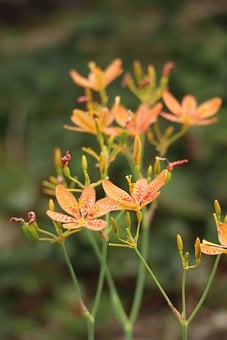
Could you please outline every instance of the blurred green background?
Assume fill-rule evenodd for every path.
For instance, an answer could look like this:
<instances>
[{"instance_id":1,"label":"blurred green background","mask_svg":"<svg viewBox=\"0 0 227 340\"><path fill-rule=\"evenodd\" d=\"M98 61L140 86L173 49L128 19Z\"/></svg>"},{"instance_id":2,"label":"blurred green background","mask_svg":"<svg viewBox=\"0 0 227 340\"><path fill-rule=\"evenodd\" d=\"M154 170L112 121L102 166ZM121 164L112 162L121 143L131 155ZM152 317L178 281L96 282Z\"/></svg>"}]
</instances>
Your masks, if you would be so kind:
<instances>
[{"instance_id":1,"label":"blurred green background","mask_svg":"<svg viewBox=\"0 0 227 340\"><path fill-rule=\"evenodd\" d=\"M191 1L181 0L124 0L73 1L67 0L0 0L0 158L1 162L0 177L0 339L85 339L83 320L78 315L77 307L73 302L73 289L60 252L56 246L36 244L26 239L18 226L8 223L11 216L25 216L28 211L35 210L43 223L48 223L45 214L47 199L42 192L41 181L53 173L53 150L58 145L64 152L69 148L77 168L81 155L81 146L88 143L88 137L64 130L63 124L68 123L72 109L76 107L76 98L83 93L73 83L69 76L69 69L74 68L87 75L87 62L93 60L104 69L116 56L122 58L124 70L132 70L132 62L138 58L144 66L152 62L160 73L165 62L172 60L177 65L171 77L170 88L179 100L185 93L194 93L200 102L215 96L220 96L225 100L216 125L192 128L180 143L174 146L169 153L169 160L188 158L190 162L187 166L177 169L170 184L165 189L161 198L161 205L154 222L153 241L150 254L153 265L174 301L179 305L180 265L175 244L175 236L179 231L190 249L196 236L216 241L216 232L212 217L214 199L218 199L227 213L227 151L227 110L225 105L227 76L227 6L226 1L198 0ZM208 298L206 305L192 325L191 339L213 339L226 334L227 306L226 284L227 272L227 260L223 257L214 286ZM144 298L144 302L137 325L135 339L179 339L178 326L148 279ZM69 242L68 246L83 286L85 296L91 302L96 283L98 266L85 236L81 233ZM129 307L136 275L135 259L131 252L111 249L110 254L112 268L125 303ZM121 339L122 334L119 325L113 318L108 298L108 290L106 287L98 319L97 339ZM199 296L214 258L204 258L203 265L189 277L189 310ZM126 89L121 89L125 105L133 109L138 103ZM120 78L110 86L111 99L119 93Z\"/></svg>"}]
</instances>

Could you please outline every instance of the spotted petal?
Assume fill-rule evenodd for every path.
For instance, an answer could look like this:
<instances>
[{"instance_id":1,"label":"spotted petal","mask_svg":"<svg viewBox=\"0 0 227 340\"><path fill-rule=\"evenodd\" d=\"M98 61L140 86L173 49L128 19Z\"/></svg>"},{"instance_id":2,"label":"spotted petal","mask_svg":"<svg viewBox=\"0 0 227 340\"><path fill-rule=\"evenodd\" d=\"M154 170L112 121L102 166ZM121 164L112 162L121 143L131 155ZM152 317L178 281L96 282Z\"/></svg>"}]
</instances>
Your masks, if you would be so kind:
<instances>
[{"instance_id":1,"label":"spotted petal","mask_svg":"<svg viewBox=\"0 0 227 340\"><path fill-rule=\"evenodd\" d=\"M227 246L227 223L217 222L217 226L218 236L219 241L222 246Z\"/></svg>"},{"instance_id":2,"label":"spotted petal","mask_svg":"<svg viewBox=\"0 0 227 340\"><path fill-rule=\"evenodd\" d=\"M79 208L80 212L82 217L85 217L92 209L94 205L96 197L95 189L94 188L90 186L91 187L86 187L83 191L80 197Z\"/></svg>"},{"instance_id":3,"label":"spotted petal","mask_svg":"<svg viewBox=\"0 0 227 340\"><path fill-rule=\"evenodd\" d=\"M132 198L127 192L115 185L110 181L106 179L102 181L103 188L107 195L113 199L114 200L118 202L124 200L124 201L133 202L133 200Z\"/></svg>"},{"instance_id":4,"label":"spotted petal","mask_svg":"<svg viewBox=\"0 0 227 340\"><path fill-rule=\"evenodd\" d=\"M75 223L76 221L76 219L72 217L65 214L60 213L51 211L52 210L47 210L47 214L52 220L63 223Z\"/></svg>"},{"instance_id":5,"label":"spotted petal","mask_svg":"<svg viewBox=\"0 0 227 340\"><path fill-rule=\"evenodd\" d=\"M131 195L135 200L137 202L140 204L143 200L145 195L146 195L148 187L148 183L146 179L144 178L140 178L142 179L137 180L132 189Z\"/></svg>"},{"instance_id":6,"label":"spotted petal","mask_svg":"<svg viewBox=\"0 0 227 340\"><path fill-rule=\"evenodd\" d=\"M59 204L64 211L73 216L76 218L78 218L78 214L77 201L73 194L68 191L65 187L61 185L57 185L56 190L56 197Z\"/></svg>"},{"instance_id":7,"label":"spotted petal","mask_svg":"<svg viewBox=\"0 0 227 340\"><path fill-rule=\"evenodd\" d=\"M157 177L148 184L148 189L143 201L143 205L148 203L157 198L159 194L159 190L165 183L168 172L167 168L166 170L165 168Z\"/></svg>"},{"instance_id":8,"label":"spotted petal","mask_svg":"<svg viewBox=\"0 0 227 340\"><path fill-rule=\"evenodd\" d=\"M107 222L101 219L92 219L94 220L89 220L87 223L86 228L90 230L97 231L99 231L105 228L107 224Z\"/></svg>"},{"instance_id":9,"label":"spotted petal","mask_svg":"<svg viewBox=\"0 0 227 340\"><path fill-rule=\"evenodd\" d=\"M92 210L90 212L88 216L89 219L91 219L99 217L104 215L110 212L110 211L119 210L119 206L117 205L116 201L109 197L105 197L95 202L95 203Z\"/></svg>"},{"instance_id":10,"label":"spotted petal","mask_svg":"<svg viewBox=\"0 0 227 340\"><path fill-rule=\"evenodd\" d=\"M208 255L214 255L223 254L227 254L227 248L223 246L203 240L201 244L200 245L201 252Z\"/></svg>"}]
</instances>

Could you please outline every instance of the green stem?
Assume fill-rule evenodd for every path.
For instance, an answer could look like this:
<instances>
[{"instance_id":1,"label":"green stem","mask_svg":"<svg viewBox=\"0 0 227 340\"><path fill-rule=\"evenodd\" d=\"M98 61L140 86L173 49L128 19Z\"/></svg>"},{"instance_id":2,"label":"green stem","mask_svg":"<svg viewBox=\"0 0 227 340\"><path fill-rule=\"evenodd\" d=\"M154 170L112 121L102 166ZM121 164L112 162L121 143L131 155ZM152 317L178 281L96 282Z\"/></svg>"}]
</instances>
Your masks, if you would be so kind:
<instances>
[{"instance_id":1,"label":"green stem","mask_svg":"<svg viewBox=\"0 0 227 340\"><path fill-rule=\"evenodd\" d=\"M82 297L78 281L74 270L70 259L66 248L64 243L61 244L61 245L66 263L66 264L68 268L73 282L76 290L76 294L79 301L79 303L81 307L83 317L86 318L86 319L88 323L88 333L90 332L89 330L92 323L94 323L94 319L93 317L87 308L82 299ZM93 340L92 336L89 336L89 340Z\"/></svg>"},{"instance_id":2,"label":"green stem","mask_svg":"<svg viewBox=\"0 0 227 340\"><path fill-rule=\"evenodd\" d=\"M184 267L182 277L182 321L181 325L182 333L182 340L187 340L187 330L188 330L187 326L186 315L187 315L186 310L186 277L187 271Z\"/></svg>"},{"instance_id":3,"label":"green stem","mask_svg":"<svg viewBox=\"0 0 227 340\"><path fill-rule=\"evenodd\" d=\"M188 334L187 330L188 332L187 324L186 323L182 323L181 325L182 335L182 340L187 340L187 332Z\"/></svg>"},{"instance_id":4,"label":"green stem","mask_svg":"<svg viewBox=\"0 0 227 340\"><path fill-rule=\"evenodd\" d=\"M130 320L133 326L135 322L141 305L141 304L144 287L145 281L145 276L146 270L144 265L141 261L140 263L137 278L136 288L130 314ZM151 225L157 205L158 204L154 202L147 211L147 215L145 219L144 220L142 229L141 248L141 253L144 259L147 260L148 255L149 239L149 225Z\"/></svg>"},{"instance_id":5,"label":"green stem","mask_svg":"<svg viewBox=\"0 0 227 340\"><path fill-rule=\"evenodd\" d=\"M201 297L198 303L191 314L187 321L188 325L190 324L198 312L205 300L207 296L213 281L221 256L222 255L217 255L214 265L212 270L208 281Z\"/></svg>"},{"instance_id":6,"label":"green stem","mask_svg":"<svg viewBox=\"0 0 227 340\"><path fill-rule=\"evenodd\" d=\"M125 336L130 332L131 326L129 319L124 309L120 299L114 282L110 271L108 266L106 265L105 273L107 281L109 288L111 299L114 309L115 314L125 332ZM100 262L101 262L102 259L101 252L93 235L93 234L88 231L87 230L87 234L95 253ZM130 340L130 338L127 339Z\"/></svg>"},{"instance_id":7,"label":"green stem","mask_svg":"<svg viewBox=\"0 0 227 340\"><path fill-rule=\"evenodd\" d=\"M107 240L103 240L102 251L100 262L101 262L101 266L100 270L98 283L97 287L96 294L94 302L91 313L94 319L95 319L100 302L104 279L105 278L106 264L107 252L108 242Z\"/></svg>"},{"instance_id":8,"label":"green stem","mask_svg":"<svg viewBox=\"0 0 227 340\"><path fill-rule=\"evenodd\" d=\"M144 265L150 275L155 283L157 287L167 303L174 315L178 320L182 325L182 316L174 306L163 288L162 287L156 276L142 255L136 247L134 250Z\"/></svg>"},{"instance_id":9,"label":"green stem","mask_svg":"<svg viewBox=\"0 0 227 340\"><path fill-rule=\"evenodd\" d=\"M183 269L182 280L182 316L185 321L186 319L186 278L187 270L185 269Z\"/></svg>"},{"instance_id":10,"label":"green stem","mask_svg":"<svg viewBox=\"0 0 227 340\"><path fill-rule=\"evenodd\" d=\"M134 297L129 318L133 326L135 322L138 315L139 309L140 308L142 299L145 281L146 274L146 270L145 267L142 262L140 262L138 272L136 285ZM141 241L142 255L146 260L148 255L149 235L149 228L145 227L142 232L142 236Z\"/></svg>"}]
</instances>

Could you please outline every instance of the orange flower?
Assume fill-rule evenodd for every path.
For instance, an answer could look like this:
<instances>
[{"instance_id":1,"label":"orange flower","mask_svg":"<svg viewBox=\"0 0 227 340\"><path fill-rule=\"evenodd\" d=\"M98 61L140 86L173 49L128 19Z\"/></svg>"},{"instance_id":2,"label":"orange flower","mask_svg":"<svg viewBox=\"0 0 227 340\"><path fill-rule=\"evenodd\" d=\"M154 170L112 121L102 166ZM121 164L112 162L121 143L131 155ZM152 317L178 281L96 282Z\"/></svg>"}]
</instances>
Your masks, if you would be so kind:
<instances>
[{"instance_id":1,"label":"orange flower","mask_svg":"<svg viewBox=\"0 0 227 340\"><path fill-rule=\"evenodd\" d=\"M135 183L131 183L129 179L129 187L130 195L125 191L112 183L110 180L104 179L102 183L104 190L109 197L115 201L120 211L121 210L133 210L137 211L141 209L146 205L150 203L156 199L160 194L159 190L165 183L168 171L165 169L153 180L149 184L146 178L142 178L138 179Z\"/></svg>"},{"instance_id":2,"label":"orange flower","mask_svg":"<svg viewBox=\"0 0 227 340\"><path fill-rule=\"evenodd\" d=\"M91 112L88 112L77 109L74 110L70 120L77 126L72 126L64 125L65 129L76 131L94 134L96 135L100 132L109 135L118 135L122 132L122 128L110 126L114 119L114 112L119 104L119 98L117 97L113 106L111 110L107 108L103 108L99 110ZM98 127L99 131L97 131L97 123Z\"/></svg>"},{"instance_id":3,"label":"orange flower","mask_svg":"<svg viewBox=\"0 0 227 340\"><path fill-rule=\"evenodd\" d=\"M201 246L200 244L201 250L201 252L205 254L210 255L227 254L227 223L220 222L216 222L218 237L220 244L217 244L209 242L205 240L203 240Z\"/></svg>"},{"instance_id":4,"label":"orange flower","mask_svg":"<svg viewBox=\"0 0 227 340\"><path fill-rule=\"evenodd\" d=\"M109 211L118 209L115 203L112 199L106 197L95 202L96 196L95 189L92 187L85 187L81 194L80 199L77 201L73 194L68 191L64 186L58 185L56 188L56 197L59 204L62 209L70 215L49 210L47 210L47 215L52 219L58 222L63 223L63 227L67 229L77 229L86 228L95 231L100 231L106 227L106 221L98 218L108 213Z\"/></svg>"},{"instance_id":5,"label":"orange flower","mask_svg":"<svg viewBox=\"0 0 227 340\"><path fill-rule=\"evenodd\" d=\"M90 62L88 65L90 72L88 75L88 79L82 76L75 70L70 70L70 74L74 82L78 85L85 88L89 88L95 91L100 91L104 89L123 72L122 68L121 67L122 63L121 59L115 59L104 71L99 68L94 62Z\"/></svg>"},{"instance_id":6,"label":"orange flower","mask_svg":"<svg viewBox=\"0 0 227 340\"><path fill-rule=\"evenodd\" d=\"M119 106L115 111L115 119L117 123L121 126L126 128L129 134L134 136L137 134L143 134L148 129L150 125L156 121L158 116L160 113L162 108L162 104L158 103L151 108L150 109L148 105L144 103L143 102L138 108L135 114L125 108L123 105Z\"/></svg>"},{"instance_id":7,"label":"orange flower","mask_svg":"<svg viewBox=\"0 0 227 340\"><path fill-rule=\"evenodd\" d=\"M221 98L217 97L210 99L199 105L198 105L195 97L191 95L187 95L183 97L181 104L176 100L170 92L166 91L163 94L163 100L167 107L172 113L161 112L161 115L168 120L186 125L207 125L215 123L217 120L217 118L209 118L216 114L220 107L222 102Z\"/></svg>"}]
</instances>

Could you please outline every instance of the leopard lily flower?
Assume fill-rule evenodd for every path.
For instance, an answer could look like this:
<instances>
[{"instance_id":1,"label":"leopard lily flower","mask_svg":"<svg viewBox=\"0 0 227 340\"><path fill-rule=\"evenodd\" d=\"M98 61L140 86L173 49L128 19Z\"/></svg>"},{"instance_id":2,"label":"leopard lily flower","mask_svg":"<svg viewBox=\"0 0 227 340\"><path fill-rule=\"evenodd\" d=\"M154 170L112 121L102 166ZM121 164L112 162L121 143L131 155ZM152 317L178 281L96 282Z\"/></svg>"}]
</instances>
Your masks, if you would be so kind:
<instances>
[{"instance_id":1,"label":"leopard lily flower","mask_svg":"<svg viewBox=\"0 0 227 340\"><path fill-rule=\"evenodd\" d=\"M115 119L118 124L123 127L127 129L129 135L135 136L137 134L142 134L147 131L150 125L157 121L157 119L160 113L162 108L162 104L158 103L151 108L145 103L141 103L143 104L140 104L136 112L134 113L128 110L123 106L121 105L114 111L115 115Z\"/></svg>"},{"instance_id":2,"label":"leopard lily flower","mask_svg":"<svg viewBox=\"0 0 227 340\"><path fill-rule=\"evenodd\" d=\"M158 197L160 193L160 189L165 183L168 172L166 168L154 179L149 183L146 178L140 178L134 183L129 182L129 188L130 194L125 191L112 183L112 182L106 179L102 181L103 188L105 192L110 198L114 200L119 210L130 210L139 211L145 206L153 201Z\"/></svg>"},{"instance_id":3,"label":"leopard lily flower","mask_svg":"<svg viewBox=\"0 0 227 340\"><path fill-rule=\"evenodd\" d=\"M109 84L110 83L118 77L123 71L122 66L121 68L122 63L121 59L116 59L104 70L103 70L97 66L94 62L90 62L88 65L90 72L87 78L80 75L76 70L72 70L71 69L70 74L74 82L78 85L85 88L89 88L95 91L101 91L105 89Z\"/></svg>"},{"instance_id":4,"label":"leopard lily flower","mask_svg":"<svg viewBox=\"0 0 227 340\"><path fill-rule=\"evenodd\" d=\"M64 125L65 129L76 131L93 134L96 135L100 132L109 135L117 135L121 134L122 130L120 127L116 127L111 125L114 120L114 113L117 109L119 105L119 99L120 98L116 97L114 104L110 110L107 108L103 108L99 110L93 111L88 112L77 109L74 110L70 120L76 125L74 126ZM97 128L98 125L98 130Z\"/></svg>"},{"instance_id":5,"label":"leopard lily flower","mask_svg":"<svg viewBox=\"0 0 227 340\"><path fill-rule=\"evenodd\" d=\"M90 230L96 231L100 231L106 227L107 222L99 218L112 210L118 209L113 199L107 197L96 201L96 196L95 189L90 186L84 188L78 201L73 194L68 191L64 186L58 185L56 188L56 197L58 202L60 206L67 214L57 212L49 210L47 210L47 214L53 221L61 222L63 227L67 229L77 229L86 228Z\"/></svg>"},{"instance_id":6,"label":"leopard lily flower","mask_svg":"<svg viewBox=\"0 0 227 340\"><path fill-rule=\"evenodd\" d=\"M199 105L197 103L196 98L192 95L188 95L184 96L180 104L168 90L163 93L163 98L164 102L167 107L172 113L161 112L161 116L171 121L186 125L209 125L214 123L217 121L217 117L210 118L217 113L221 106L222 102L221 98L217 97L211 99L206 101Z\"/></svg>"}]
</instances>

